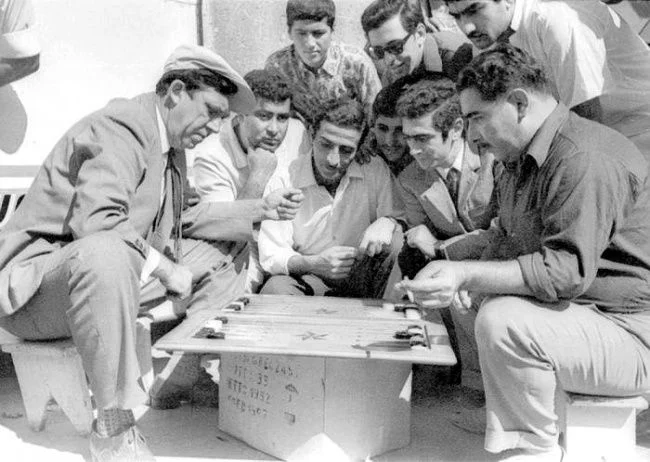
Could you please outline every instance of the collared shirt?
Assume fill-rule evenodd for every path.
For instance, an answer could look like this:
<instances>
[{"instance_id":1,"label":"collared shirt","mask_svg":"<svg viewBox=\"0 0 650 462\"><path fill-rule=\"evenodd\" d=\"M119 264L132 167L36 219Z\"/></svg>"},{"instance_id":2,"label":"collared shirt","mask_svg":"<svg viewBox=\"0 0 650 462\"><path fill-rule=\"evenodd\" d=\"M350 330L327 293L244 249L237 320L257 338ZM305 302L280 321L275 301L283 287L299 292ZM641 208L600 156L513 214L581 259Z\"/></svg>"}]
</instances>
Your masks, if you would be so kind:
<instances>
[{"instance_id":1,"label":"collared shirt","mask_svg":"<svg viewBox=\"0 0 650 462\"><path fill-rule=\"evenodd\" d=\"M189 153L194 159L192 173L194 184L202 202L230 202L236 200L240 192L247 182L250 174L250 169L247 156L238 140L233 124L233 119L224 124L220 132L209 136ZM308 145L307 134L303 124L296 119L290 119L287 130L286 136L275 152L278 159L277 171L285 171L292 160L302 154L307 154Z\"/></svg>"},{"instance_id":2,"label":"collared shirt","mask_svg":"<svg viewBox=\"0 0 650 462\"><path fill-rule=\"evenodd\" d=\"M462 167L465 147L466 147L464 142L463 146L460 150L451 167L449 168L436 168L436 169L442 179L446 178L448 173L451 168L455 168L458 172L462 172Z\"/></svg>"},{"instance_id":3,"label":"collared shirt","mask_svg":"<svg viewBox=\"0 0 650 462\"><path fill-rule=\"evenodd\" d=\"M0 58L26 58L40 54L40 47L34 28L35 23L33 9L30 0L0 0Z\"/></svg>"},{"instance_id":4,"label":"collared shirt","mask_svg":"<svg viewBox=\"0 0 650 462\"><path fill-rule=\"evenodd\" d=\"M388 216L401 220L405 219L401 204L393 190L389 171L382 159L372 158L370 162L361 165L356 162L351 163L341 181L333 197L325 187L317 184L313 173L312 155L301 157L290 166L288 175L275 177L270 180L266 190L270 191L285 187L293 187L301 189L305 198L293 221L276 221L266 220L262 222L259 238L260 261L264 270L272 274L288 274L288 262L291 257L297 255L315 255L331 247L339 245L355 247L359 245L366 229L381 216Z\"/></svg>"},{"instance_id":5,"label":"collared shirt","mask_svg":"<svg viewBox=\"0 0 650 462\"><path fill-rule=\"evenodd\" d=\"M372 104L381 86L375 67L369 57L360 49L333 41L328 49L326 58L322 66L314 72L305 65L296 52L293 44L275 52L268 58L265 67L278 69L292 85L293 98L292 102L293 106L307 121L311 122L316 108L321 107L323 102L339 98L345 95L361 103L367 116L371 114Z\"/></svg>"},{"instance_id":6,"label":"collared shirt","mask_svg":"<svg viewBox=\"0 0 650 462\"><path fill-rule=\"evenodd\" d=\"M508 165L499 183L499 220L502 236L493 240L483 256L488 259L518 259L526 284L539 300L551 302L566 300L594 303L605 312L619 312L650 311L650 181L647 162L633 144L623 136L603 126L579 117L560 104L542 125L517 163ZM650 329L644 334L650 342Z\"/></svg>"},{"instance_id":7,"label":"collared shirt","mask_svg":"<svg viewBox=\"0 0 650 462\"><path fill-rule=\"evenodd\" d=\"M140 276L140 281L141 285L145 284L150 277L151 273L157 268L160 262L161 255L157 250L152 247L150 247ZM165 157L164 163L165 167L168 161L167 157L170 147L166 128L158 107L156 107L156 115L157 125L161 143L161 150ZM159 207L162 207L165 195L165 177L164 173L161 180L161 193ZM163 167L163 173L167 168Z\"/></svg>"},{"instance_id":8,"label":"collared shirt","mask_svg":"<svg viewBox=\"0 0 650 462\"><path fill-rule=\"evenodd\" d=\"M602 122L630 137L650 130L650 49L634 31L616 13L601 2L578 0L543 2L536 0L516 0L511 27L515 31L508 41L514 45L526 51L540 63L550 77L553 93L558 100L571 107L599 96L603 114Z\"/></svg>"}]
</instances>

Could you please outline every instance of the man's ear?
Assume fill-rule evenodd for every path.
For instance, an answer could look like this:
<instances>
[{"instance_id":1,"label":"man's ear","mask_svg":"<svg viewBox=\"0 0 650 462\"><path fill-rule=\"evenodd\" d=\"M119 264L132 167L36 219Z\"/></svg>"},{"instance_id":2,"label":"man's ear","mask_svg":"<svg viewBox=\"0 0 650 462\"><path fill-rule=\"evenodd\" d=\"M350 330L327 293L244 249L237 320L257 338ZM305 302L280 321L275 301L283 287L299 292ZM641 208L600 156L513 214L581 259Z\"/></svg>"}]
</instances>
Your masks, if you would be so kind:
<instances>
[{"instance_id":1,"label":"man's ear","mask_svg":"<svg viewBox=\"0 0 650 462\"><path fill-rule=\"evenodd\" d=\"M186 86L184 82L178 79L172 81L167 90L164 101L165 106L170 109L174 107L178 104L181 99L184 92L186 92Z\"/></svg>"},{"instance_id":2,"label":"man's ear","mask_svg":"<svg viewBox=\"0 0 650 462\"><path fill-rule=\"evenodd\" d=\"M413 34L417 44L420 46L423 46L425 38L426 38L426 29L423 23L419 23L416 28Z\"/></svg>"},{"instance_id":3,"label":"man's ear","mask_svg":"<svg viewBox=\"0 0 650 462\"><path fill-rule=\"evenodd\" d=\"M459 116L453 123L449 131L449 135L454 142L462 138L465 125L463 118Z\"/></svg>"},{"instance_id":4,"label":"man's ear","mask_svg":"<svg viewBox=\"0 0 650 462\"><path fill-rule=\"evenodd\" d=\"M526 116L529 110L530 100L530 96L527 91L521 88L515 88L509 92L506 100L516 108L519 122Z\"/></svg>"}]
</instances>

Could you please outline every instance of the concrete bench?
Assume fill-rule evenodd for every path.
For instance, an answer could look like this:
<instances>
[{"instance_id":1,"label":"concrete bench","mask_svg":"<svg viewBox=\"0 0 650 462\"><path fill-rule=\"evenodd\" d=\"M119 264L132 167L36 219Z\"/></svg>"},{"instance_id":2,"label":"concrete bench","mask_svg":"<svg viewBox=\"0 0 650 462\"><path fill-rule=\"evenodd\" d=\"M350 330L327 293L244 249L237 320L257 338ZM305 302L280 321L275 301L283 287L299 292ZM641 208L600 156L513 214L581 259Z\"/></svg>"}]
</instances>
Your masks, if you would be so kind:
<instances>
[{"instance_id":1,"label":"concrete bench","mask_svg":"<svg viewBox=\"0 0 650 462\"><path fill-rule=\"evenodd\" d=\"M635 455L636 445L636 417L637 413L648 408L648 400L643 396L621 397L599 396L560 392L556 405L560 423L561 442L571 460L589 462L587 461L625 462L637 460Z\"/></svg>"}]
</instances>

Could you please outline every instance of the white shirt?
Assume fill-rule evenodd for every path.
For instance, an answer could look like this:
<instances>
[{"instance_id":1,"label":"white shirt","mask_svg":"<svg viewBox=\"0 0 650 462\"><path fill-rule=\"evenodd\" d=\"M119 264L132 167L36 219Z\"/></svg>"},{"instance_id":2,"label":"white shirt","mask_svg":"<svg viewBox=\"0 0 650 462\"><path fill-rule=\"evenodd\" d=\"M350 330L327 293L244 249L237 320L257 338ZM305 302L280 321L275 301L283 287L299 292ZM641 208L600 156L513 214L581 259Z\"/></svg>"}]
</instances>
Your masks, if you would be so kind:
<instances>
[{"instance_id":1,"label":"white shirt","mask_svg":"<svg viewBox=\"0 0 650 462\"><path fill-rule=\"evenodd\" d=\"M267 192L288 186L301 189L305 198L293 221L276 221L266 220L262 222L258 243L260 255L260 262L264 270L272 274L288 274L288 262L291 257L298 255L315 255L331 247L339 245L350 246L358 246L366 229L381 216L388 216L404 220L404 214L401 202L393 189L390 172L384 161L374 156L370 162L362 165L352 162L332 197L325 187L317 184L313 172L311 155L299 157L290 167L288 175L272 177L267 186Z\"/></svg>"},{"instance_id":2,"label":"white shirt","mask_svg":"<svg viewBox=\"0 0 650 462\"><path fill-rule=\"evenodd\" d=\"M510 38L510 43L526 51L542 64L550 78L555 97L570 107L600 96L604 124L616 129L627 136L633 136L650 129L650 49L642 40L616 13L601 2L578 0L552 1L525 0L516 0L511 27L515 32Z\"/></svg>"},{"instance_id":3,"label":"white shirt","mask_svg":"<svg viewBox=\"0 0 650 462\"><path fill-rule=\"evenodd\" d=\"M239 193L248 180L250 173L247 155L243 150L238 140L233 127L232 120L224 124L220 132L209 136L193 149L190 155L194 155L194 160L192 172L195 186L202 202L226 202L235 201ZM285 171L293 160L303 152L307 156L308 147L307 134L303 124L296 119L289 119L288 129L285 137L275 153L278 159L276 172Z\"/></svg>"}]
</instances>

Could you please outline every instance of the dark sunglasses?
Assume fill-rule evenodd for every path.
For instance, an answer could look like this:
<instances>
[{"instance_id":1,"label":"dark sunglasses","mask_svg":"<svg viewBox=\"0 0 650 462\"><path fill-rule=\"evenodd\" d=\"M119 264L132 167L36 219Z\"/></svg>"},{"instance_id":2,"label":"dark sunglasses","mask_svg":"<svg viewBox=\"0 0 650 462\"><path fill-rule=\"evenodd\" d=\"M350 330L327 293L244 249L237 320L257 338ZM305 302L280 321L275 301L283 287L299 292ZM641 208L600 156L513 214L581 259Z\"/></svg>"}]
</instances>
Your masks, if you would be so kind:
<instances>
[{"instance_id":1,"label":"dark sunglasses","mask_svg":"<svg viewBox=\"0 0 650 462\"><path fill-rule=\"evenodd\" d=\"M375 59L383 59L386 53L388 53L394 56L400 55L403 51L406 43L413 34L413 31L401 39L392 41L384 47L379 46L375 47L369 47L368 49L371 56Z\"/></svg>"}]
</instances>

